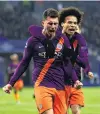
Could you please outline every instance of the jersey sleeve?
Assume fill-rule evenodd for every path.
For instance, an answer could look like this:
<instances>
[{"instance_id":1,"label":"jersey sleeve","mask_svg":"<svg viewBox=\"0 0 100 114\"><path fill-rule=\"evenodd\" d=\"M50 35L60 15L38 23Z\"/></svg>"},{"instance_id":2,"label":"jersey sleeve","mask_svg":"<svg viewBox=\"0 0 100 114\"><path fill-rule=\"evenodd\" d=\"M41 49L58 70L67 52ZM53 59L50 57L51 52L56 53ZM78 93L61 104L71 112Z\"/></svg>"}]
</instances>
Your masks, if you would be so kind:
<instances>
[{"instance_id":1,"label":"jersey sleeve","mask_svg":"<svg viewBox=\"0 0 100 114\"><path fill-rule=\"evenodd\" d=\"M74 68L72 70L72 79L74 83L78 80L79 80Z\"/></svg>"},{"instance_id":2,"label":"jersey sleeve","mask_svg":"<svg viewBox=\"0 0 100 114\"><path fill-rule=\"evenodd\" d=\"M80 34L76 33L76 37L78 41L79 45L79 51L76 61L76 63L80 66L84 68L84 72L87 73L90 71L90 67L88 57L88 50L85 38Z\"/></svg>"}]
</instances>

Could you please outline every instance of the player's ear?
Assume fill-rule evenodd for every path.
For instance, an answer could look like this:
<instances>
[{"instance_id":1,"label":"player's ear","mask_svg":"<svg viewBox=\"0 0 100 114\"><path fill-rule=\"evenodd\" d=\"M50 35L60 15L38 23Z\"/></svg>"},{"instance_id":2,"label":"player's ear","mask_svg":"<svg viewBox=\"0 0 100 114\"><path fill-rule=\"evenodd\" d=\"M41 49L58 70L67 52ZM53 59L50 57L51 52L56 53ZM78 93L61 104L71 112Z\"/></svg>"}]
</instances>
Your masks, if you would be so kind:
<instances>
[{"instance_id":1,"label":"player's ear","mask_svg":"<svg viewBox=\"0 0 100 114\"><path fill-rule=\"evenodd\" d=\"M61 27L65 26L64 25L63 21L61 24Z\"/></svg>"},{"instance_id":2,"label":"player's ear","mask_svg":"<svg viewBox=\"0 0 100 114\"><path fill-rule=\"evenodd\" d=\"M42 21L42 26L44 26L44 21Z\"/></svg>"}]
</instances>

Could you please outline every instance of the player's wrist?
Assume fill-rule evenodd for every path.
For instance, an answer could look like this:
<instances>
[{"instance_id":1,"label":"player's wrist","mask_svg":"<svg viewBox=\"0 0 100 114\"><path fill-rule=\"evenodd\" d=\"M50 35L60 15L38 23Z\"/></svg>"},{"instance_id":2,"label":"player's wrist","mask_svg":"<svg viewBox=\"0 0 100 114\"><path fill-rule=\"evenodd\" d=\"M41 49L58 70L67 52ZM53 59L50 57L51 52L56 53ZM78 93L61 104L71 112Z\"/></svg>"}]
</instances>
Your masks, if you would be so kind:
<instances>
[{"instance_id":1,"label":"player's wrist","mask_svg":"<svg viewBox=\"0 0 100 114\"><path fill-rule=\"evenodd\" d=\"M12 85L8 83L6 86L9 87L7 88L11 90L12 89Z\"/></svg>"},{"instance_id":2,"label":"player's wrist","mask_svg":"<svg viewBox=\"0 0 100 114\"><path fill-rule=\"evenodd\" d=\"M76 79L75 83L79 83L81 81L77 80Z\"/></svg>"}]
</instances>

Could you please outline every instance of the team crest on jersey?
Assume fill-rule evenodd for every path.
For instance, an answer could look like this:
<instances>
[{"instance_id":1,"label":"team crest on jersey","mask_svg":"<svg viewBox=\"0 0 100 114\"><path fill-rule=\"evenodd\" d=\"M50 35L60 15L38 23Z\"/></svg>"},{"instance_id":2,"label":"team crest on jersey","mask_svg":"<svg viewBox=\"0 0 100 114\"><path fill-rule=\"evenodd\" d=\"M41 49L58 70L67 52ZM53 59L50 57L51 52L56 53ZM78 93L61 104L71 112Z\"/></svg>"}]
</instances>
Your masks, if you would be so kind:
<instances>
[{"instance_id":1,"label":"team crest on jersey","mask_svg":"<svg viewBox=\"0 0 100 114\"><path fill-rule=\"evenodd\" d=\"M57 49L60 49L61 51L62 47L62 44L58 43L57 45Z\"/></svg>"},{"instance_id":2,"label":"team crest on jersey","mask_svg":"<svg viewBox=\"0 0 100 114\"><path fill-rule=\"evenodd\" d=\"M76 39L73 43L74 52L76 50L78 43L78 41Z\"/></svg>"}]
</instances>

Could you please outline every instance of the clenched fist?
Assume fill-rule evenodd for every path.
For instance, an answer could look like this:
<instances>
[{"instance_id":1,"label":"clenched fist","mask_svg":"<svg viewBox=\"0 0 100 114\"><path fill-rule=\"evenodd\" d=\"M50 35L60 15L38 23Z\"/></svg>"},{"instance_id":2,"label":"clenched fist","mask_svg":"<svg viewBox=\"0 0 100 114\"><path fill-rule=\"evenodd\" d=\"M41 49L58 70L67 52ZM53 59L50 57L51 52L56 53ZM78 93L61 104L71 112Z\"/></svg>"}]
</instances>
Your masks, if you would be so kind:
<instances>
[{"instance_id":1,"label":"clenched fist","mask_svg":"<svg viewBox=\"0 0 100 114\"><path fill-rule=\"evenodd\" d=\"M10 84L8 84L2 88L4 92L8 93L9 95L11 93L12 87Z\"/></svg>"},{"instance_id":2,"label":"clenched fist","mask_svg":"<svg viewBox=\"0 0 100 114\"><path fill-rule=\"evenodd\" d=\"M74 86L76 89L80 89L83 85L82 82L81 82L78 80L77 80L74 85Z\"/></svg>"},{"instance_id":3,"label":"clenched fist","mask_svg":"<svg viewBox=\"0 0 100 114\"><path fill-rule=\"evenodd\" d=\"M91 80L94 76L92 72L88 72L88 76Z\"/></svg>"}]
</instances>

